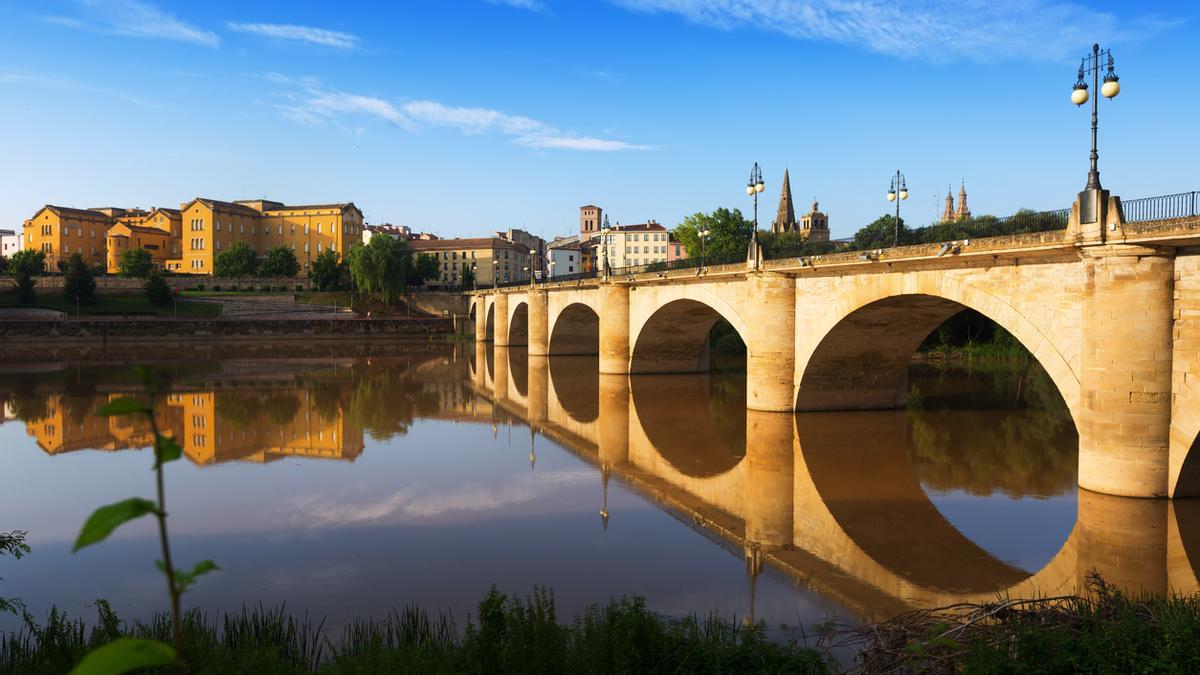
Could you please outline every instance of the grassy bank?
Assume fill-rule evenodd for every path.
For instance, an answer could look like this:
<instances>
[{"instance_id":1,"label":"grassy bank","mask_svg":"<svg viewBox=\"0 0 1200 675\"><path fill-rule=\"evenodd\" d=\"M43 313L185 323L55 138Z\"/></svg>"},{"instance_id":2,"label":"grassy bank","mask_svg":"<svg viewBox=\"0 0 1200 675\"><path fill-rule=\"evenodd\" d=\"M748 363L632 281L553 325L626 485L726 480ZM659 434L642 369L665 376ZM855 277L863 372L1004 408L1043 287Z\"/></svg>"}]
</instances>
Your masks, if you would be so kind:
<instances>
[{"instance_id":1,"label":"grassy bank","mask_svg":"<svg viewBox=\"0 0 1200 675\"><path fill-rule=\"evenodd\" d=\"M183 631L190 673L493 673L513 672L570 673L650 673L829 672L831 666L815 650L768 641L759 628L746 628L721 618L668 620L648 611L642 598L623 599L590 608L566 624L558 623L553 595L539 589L527 598L508 598L493 589L479 604L477 613L460 631L446 615L432 616L415 607L395 612L383 620L357 620L335 637L326 636L320 621L290 616L284 610L252 609L214 619L195 611L186 614ZM170 640L170 620L163 614L148 622L124 623L105 603L99 602L97 623L90 628L53 610L43 622L27 616L24 630L0 637L0 671L7 673L58 674L69 671L88 650L123 636Z\"/></svg>"},{"instance_id":2,"label":"grassy bank","mask_svg":"<svg viewBox=\"0 0 1200 675\"><path fill-rule=\"evenodd\" d=\"M1136 597L1118 591L1095 574L1091 575L1087 595L1029 600L1005 600L979 605L963 605L902 615L882 624L865 626L844 635L840 646L857 649L862 672L981 673L1177 673L1200 672L1200 596Z\"/></svg>"},{"instance_id":3,"label":"grassy bank","mask_svg":"<svg viewBox=\"0 0 1200 675\"><path fill-rule=\"evenodd\" d=\"M173 305L157 306L150 304L145 294L119 295L97 294L93 304L78 307L82 316L112 316L131 315L172 317L176 315L176 309ZM46 289L38 292L33 303L24 306L18 305L16 291L9 289L0 292L0 308L37 308L61 311L75 317L76 309L75 301L69 301L54 289ZM212 303L190 302L181 298L177 303L178 316L190 318L216 318L220 313L220 307Z\"/></svg>"}]
</instances>

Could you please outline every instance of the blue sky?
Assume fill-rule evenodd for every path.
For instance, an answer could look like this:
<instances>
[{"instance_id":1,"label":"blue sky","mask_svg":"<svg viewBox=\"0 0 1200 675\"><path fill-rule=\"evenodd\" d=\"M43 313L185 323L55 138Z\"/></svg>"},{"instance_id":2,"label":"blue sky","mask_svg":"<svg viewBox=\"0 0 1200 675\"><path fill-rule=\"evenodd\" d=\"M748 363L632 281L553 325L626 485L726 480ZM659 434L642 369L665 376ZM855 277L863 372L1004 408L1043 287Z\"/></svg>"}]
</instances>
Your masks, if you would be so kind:
<instances>
[{"instance_id":1,"label":"blue sky","mask_svg":"<svg viewBox=\"0 0 1200 675\"><path fill-rule=\"evenodd\" d=\"M899 167L906 174L912 197L902 206L910 223L933 221L948 185L966 180L973 212L1003 215L1020 208L1065 208L1087 179L1088 113L1068 103L1079 60L1094 40L1113 49L1123 91L1115 101L1101 101L1101 172L1104 185L1126 198L1200 189L1200 140L1194 121L1200 98L1193 58L1200 31L1195 3L936 0L838 2L834 0L459 0L383 3L225 2L188 3L146 0L17 0L0 6L0 227L16 227L42 204L172 206L196 196L232 199L264 196L291 203L354 200L372 222L393 222L452 236L520 226L546 236L574 231L581 204L601 204L615 221L677 223L689 213L724 206L751 209L743 188L753 162L761 162L767 183L759 220L770 223L785 166L799 205L817 196L836 236L845 236L886 211L889 176Z\"/></svg>"}]
</instances>

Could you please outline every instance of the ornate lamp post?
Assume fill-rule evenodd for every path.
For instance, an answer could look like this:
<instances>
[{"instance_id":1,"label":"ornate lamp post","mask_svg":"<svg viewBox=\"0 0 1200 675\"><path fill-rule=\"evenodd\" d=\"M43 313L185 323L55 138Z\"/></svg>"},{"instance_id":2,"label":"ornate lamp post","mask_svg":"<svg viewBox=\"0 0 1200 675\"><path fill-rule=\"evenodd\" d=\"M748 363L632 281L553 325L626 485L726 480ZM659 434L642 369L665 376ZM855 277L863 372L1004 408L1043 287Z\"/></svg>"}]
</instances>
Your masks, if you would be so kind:
<instances>
[{"instance_id":1,"label":"ornate lamp post","mask_svg":"<svg viewBox=\"0 0 1200 675\"><path fill-rule=\"evenodd\" d=\"M753 229L748 252L748 259L757 259L758 245L758 195L764 191L765 185L760 168L756 161L750 175L746 189L747 195L752 196L754 201L753 224Z\"/></svg>"},{"instance_id":2,"label":"ornate lamp post","mask_svg":"<svg viewBox=\"0 0 1200 675\"><path fill-rule=\"evenodd\" d=\"M1106 98L1111 99L1116 97L1120 92L1119 78L1114 71L1114 60L1109 49L1101 50L1099 44L1094 44L1092 53L1081 60L1076 82L1071 95L1071 101L1078 106L1085 104L1090 98L1092 102L1090 169L1085 191L1097 191L1101 189L1098 168L1097 135L1098 129L1098 98L1089 96L1088 85L1085 80L1086 74L1092 74L1093 86ZM1102 58L1107 60L1103 86L1100 85L1099 76Z\"/></svg>"},{"instance_id":3,"label":"ornate lamp post","mask_svg":"<svg viewBox=\"0 0 1200 675\"><path fill-rule=\"evenodd\" d=\"M886 197L889 202L894 202L896 207L894 235L892 247L899 246L900 220L900 201L908 199L908 193L905 176L898 170L892 178L890 187Z\"/></svg>"},{"instance_id":4,"label":"ornate lamp post","mask_svg":"<svg viewBox=\"0 0 1200 675\"><path fill-rule=\"evenodd\" d=\"M610 271L610 264L608 256L608 249L612 229L607 224L607 220L601 231L600 248L601 270L603 278L607 281Z\"/></svg>"},{"instance_id":5,"label":"ornate lamp post","mask_svg":"<svg viewBox=\"0 0 1200 675\"><path fill-rule=\"evenodd\" d=\"M711 231L704 225L697 233L700 244L700 268L704 268L705 256L705 244L707 237L711 235Z\"/></svg>"},{"instance_id":6,"label":"ornate lamp post","mask_svg":"<svg viewBox=\"0 0 1200 675\"><path fill-rule=\"evenodd\" d=\"M472 274L473 290L477 290L478 286L477 285L477 262L472 262L471 266Z\"/></svg>"}]
</instances>

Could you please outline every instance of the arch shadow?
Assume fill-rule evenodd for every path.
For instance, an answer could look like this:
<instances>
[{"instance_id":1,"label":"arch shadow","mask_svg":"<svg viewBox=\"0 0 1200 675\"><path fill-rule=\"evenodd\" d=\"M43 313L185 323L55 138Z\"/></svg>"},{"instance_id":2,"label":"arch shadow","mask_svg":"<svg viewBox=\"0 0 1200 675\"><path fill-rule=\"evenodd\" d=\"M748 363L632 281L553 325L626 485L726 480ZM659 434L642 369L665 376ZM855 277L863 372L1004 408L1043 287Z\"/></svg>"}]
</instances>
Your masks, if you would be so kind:
<instances>
[{"instance_id":1,"label":"arch shadow","mask_svg":"<svg viewBox=\"0 0 1200 675\"><path fill-rule=\"evenodd\" d=\"M599 316L595 310L585 304L576 302L568 305L559 313L551 330L548 349L550 355L595 355L599 353Z\"/></svg>"},{"instance_id":2,"label":"arch shadow","mask_svg":"<svg viewBox=\"0 0 1200 675\"><path fill-rule=\"evenodd\" d=\"M575 355L571 356L553 355L548 358L549 375L558 403L575 422L589 423L599 418L599 362L597 355Z\"/></svg>"},{"instance_id":3,"label":"arch shadow","mask_svg":"<svg viewBox=\"0 0 1200 675\"><path fill-rule=\"evenodd\" d=\"M731 375L722 376L666 374L630 376L632 400L636 415L647 438L661 457L682 474L694 478L707 478L726 473L738 465L746 455L746 439L745 378Z\"/></svg>"},{"instance_id":4,"label":"arch shadow","mask_svg":"<svg viewBox=\"0 0 1200 675\"><path fill-rule=\"evenodd\" d=\"M509 346L523 346L528 344L529 328L529 315L528 304L524 301L517 303L512 312L509 324L508 341Z\"/></svg>"},{"instance_id":5,"label":"arch shadow","mask_svg":"<svg viewBox=\"0 0 1200 675\"><path fill-rule=\"evenodd\" d=\"M654 312L640 329L633 346L630 365L630 374L698 373L708 371L710 366L709 334L715 324L723 319L732 324L744 343L749 344L744 334L737 328L737 324L709 305L699 301L687 299L669 301Z\"/></svg>"},{"instance_id":6,"label":"arch shadow","mask_svg":"<svg viewBox=\"0 0 1200 675\"><path fill-rule=\"evenodd\" d=\"M523 348L511 348L507 350L508 354L509 368L509 377L515 389L520 396L524 397L528 396L529 374L529 360L528 351Z\"/></svg>"},{"instance_id":7,"label":"arch shadow","mask_svg":"<svg viewBox=\"0 0 1200 675\"><path fill-rule=\"evenodd\" d=\"M912 357L924 339L949 318L969 307L958 301L927 294L903 294L879 299L860 306L843 317L825 334L804 365L796 395L796 410L801 411L859 410L882 410L903 407L907 401L907 370ZM1063 360L1042 338L1034 345L1027 344L1028 332L979 308L971 307L1003 327L1019 341L1049 374L1065 407L1075 416L1074 403L1078 397L1067 394L1078 389L1078 381Z\"/></svg>"},{"instance_id":8,"label":"arch shadow","mask_svg":"<svg viewBox=\"0 0 1200 675\"><path fill-rule=\"evenodd\" d=\"M847 537L865 554L882 567L917 585L958 593L984 593L1014 585L1034 575L997 558L963 534L943 516L925 492L908 457L909 425L906 414L894 412L844 412L840 413L806 413L797 415L798 446L812 484L826 508Z\"/></svg>"},{"instance_id":9,"label":"arch shadow","mask_svg":"<svg viewBox=\"0 0 1200 675\"><path fill-rule=\"evenodd\" d=\"M494 340L495 316L495 302L491 302L487 304L485 324L485 340L490 342Z\"/></svg>"}]
</instances>

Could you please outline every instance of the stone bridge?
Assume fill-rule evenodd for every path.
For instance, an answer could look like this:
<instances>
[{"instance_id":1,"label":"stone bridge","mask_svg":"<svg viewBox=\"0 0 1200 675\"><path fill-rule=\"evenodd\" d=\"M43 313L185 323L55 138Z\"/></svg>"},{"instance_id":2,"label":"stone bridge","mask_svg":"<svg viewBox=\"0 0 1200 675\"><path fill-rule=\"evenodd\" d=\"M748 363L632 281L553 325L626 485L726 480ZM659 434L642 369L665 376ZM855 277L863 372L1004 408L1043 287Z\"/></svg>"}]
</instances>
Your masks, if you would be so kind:
<instances>
[{"instance_id":1,"label":"stone bridge","mask_svg":"<svg viewBox=\"0 0 1200 675\"><path fill-rule=\"evenodd\" d=\"M909 609L994 600L998 594L1014 597L1051 596L1081 592L1091 571L1100 570L1107 581L1133 594L1200 591L1200 500L1140 500L1079 490L1077 520L1057 551L1038 569L1024 570L989 553L958 530L929 499L913 471L906 450L910 441L904 413L868 412L798 414L747 410L741 440L706 413L709 395L704 377L597 374L595 358L530 356L518 348L491 348L480 342L472 362L473 387L498 409L525 421L530 427L601 470L605 487L611 475L744 555L752 579L765 564L861 615L880 621ZM597 504L607 525L608 512L597 488Z\"/></svg>"},{"instance_id":2,"label":"stone bridge","mask_svg":"<svg viewBox=\"0 0 1200 675\"><path fill-rule=\"evenodd\" d=\"M923 339L946 319L967 307L979 311L1007 330L1029 350L1055 382L1079 430L1079 486L1112 495L1147 497L1200 496L1200 460L1195 460L1200 417L1200 217L1125 224L1119 199L1106 194L1097 223L1080 225L1078 200L1065 230L863 252L763 261L760 254L741 264L475 291L471 310L478 342L527 347L529 355L598 354L601 374L698 373L708 368L707 335L718 319L729 321L747 345L747 409L767 412L887 409L905 405L907 363Z\"/></svg>"}]
</instances>

